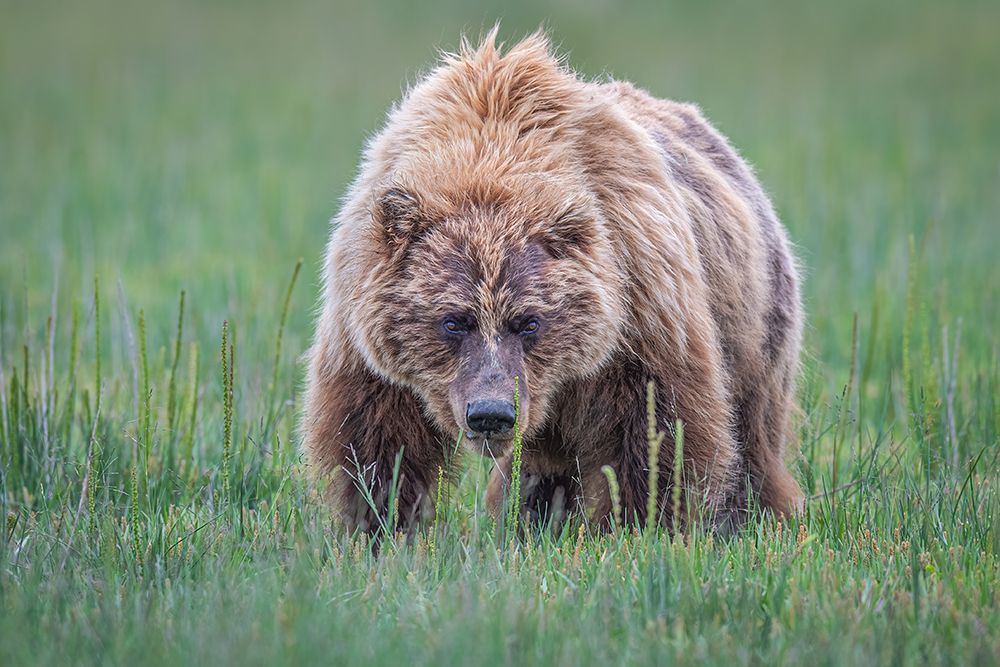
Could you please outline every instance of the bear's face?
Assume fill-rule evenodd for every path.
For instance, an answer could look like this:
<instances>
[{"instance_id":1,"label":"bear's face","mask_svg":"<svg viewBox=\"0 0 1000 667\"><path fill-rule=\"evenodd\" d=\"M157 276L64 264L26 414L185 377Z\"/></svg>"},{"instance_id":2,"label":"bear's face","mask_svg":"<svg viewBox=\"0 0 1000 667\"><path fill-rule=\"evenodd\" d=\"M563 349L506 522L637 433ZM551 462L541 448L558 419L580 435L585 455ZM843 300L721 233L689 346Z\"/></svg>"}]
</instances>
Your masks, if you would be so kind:
<instances>
[{"instance_id":1,"label":"bear's face","mask_svg":"<svg viewBox=\"0 0 1000 667\"><path fill-rule=\"evenodd\" d=\"M525 435L538 431L545 422L556 394L572 380L594 374L618 346L622 307L611 275L608 242L598 213L587 197L571 198L555 193L548 206L535 187L528 208L518 196L499 197L486 203L467 196L451 198L466 202L459 206L437 206L404 189L392 187L379 194L373 215L385 262L371 282L363 340L368 359L385 374L413 389L423 400L428 412L445 432L463 431L467 445L481 452L488 443L490 453L500 454L513 437L515 381L518 389L518 424Z\"/></svg>"}]
</instances>

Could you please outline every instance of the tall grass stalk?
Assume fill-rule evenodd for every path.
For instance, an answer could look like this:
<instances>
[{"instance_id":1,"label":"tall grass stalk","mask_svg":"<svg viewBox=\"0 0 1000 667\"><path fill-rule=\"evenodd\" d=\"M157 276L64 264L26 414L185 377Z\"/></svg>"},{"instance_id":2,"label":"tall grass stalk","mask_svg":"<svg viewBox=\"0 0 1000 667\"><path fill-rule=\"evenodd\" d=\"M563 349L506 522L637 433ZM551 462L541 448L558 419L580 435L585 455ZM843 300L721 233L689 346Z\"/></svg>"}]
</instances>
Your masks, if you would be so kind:
<instances>
[{"instance_id":1,"label":"tall grass stalk","mask_svg":"<svg viewBox=\"0 0 1000 667\"><path fill-rule=\"evenodd\" d=\"M229 340L229 329L228 320L223 322L222 333L221 351L223 406L223 453L222 460L223 494L226 499L230 499L230 470L233 412L233 396L232 383L234 378L232 367L234 359L233 347Z\"/></svg>"},{"instance_id":2,"label":"tall grass stalk","mask_svg":"<svg viewBox=\"0 0 1000 667\"><path fill-rule=\"evenodd\" d=\"M659 523L659 455L662 444L666 434L658 429L656 410L656 390L654 382L650 381L646 387L647 447L648 458L647 463L648 476L647 481L647 501L645 529L651 532Z\"/></svg>"},{"instance_id":3,"label":"tall grass stalk","mask_svg":"<svg viewBox=\"0 0 1000 667\"><path fill-rule=\"evenodd\" d=\"M79 345L79 334L80 314L78 305L74 305L72 316L70 343L70 356L68 368L68 376L66 384L66 397L63 412L63 420L60 428L61 438L64 446L68 446L70 441L70 432L76 405L76 373L78 361Z\"/></svg>"},{"instance_id":4,"label":"tall grass stalk","mask_svg":"<svg viewBox=\"0 0 1000 667\"><path fill-rule=\"evenodd\" d=\"M679 418L675 423L674 432L675 448L673 462L672 508L671 517L672 526L675 531L679 531L681 524L681 506L683 483L684 439L684 424Z\"/></svg>"},{"instance_id":5,"label":"tall grass stalk","mask_svg":"<svg viewBox=\"0 0 1000 667\"><path fill-rule=\"evenodd\" d=\"M507 535L512 539L517 535L521 509L521 471L522 441L520 425L519 377L514 377L514 424L511 477L507 505Z\"/></svg>"},{"instance_id":6,"label":"tall grass stalk","mask_svg":"<svg viewBox=\"0 0 1000 667\"><path fill-rule=\"evenodd\" d=\"M604 465L601 470L607 480L613 520L612 527L617 528L622 527L622 519L621 498L620 489L614 469L608 465Z\"/></svg>"},{"instance_id":7,"label":"tall grass stalk","mask_svg":"<svg viewBox=\"0 0 1000 667\"><path fill-rule=\"evenodd\" d=\"M100 296L98 279L95 275L94 284L94 340L95 362L95 406L88 441L80 503L77 509L77 519L82 511L85 500L88 512L88 532L93 535L96 527L96 495L98 490L100 465L100 448L97 444L97 430L99 422L101 406L101 369ZM74 344L71 353L71 378L75 378L74 370L76 361ZM71 387L75 385L75 380L71 380ZM74 338L76 328L74 317ZM72 403L69 409L72 413Z\"/></svg>"},{"instance_id":8,"label":"tall grass stalk","mask_svg":"<svg viewBox=\"0 0 1000 667\"><path fill-rule=\"evenodd\" d=\"M189 408L189 418L184 440L184 455L183 462L193 465L194 440L198 411L199 378L198 373L199 351L197 343L192 342L190 346L188 374L189 383L187 404Z\"/></svg>"},{"instance_id":9,"label":"tall grass stalk","mask_svg":"<svg viewBox=\"0 0 1000 667\"><path fill-rule=\"evenodd\" d=\"M95 341L95 389L94 391L95 403L94 415L99 414L102 394L102 386L101 363L102 359L101 350L101 314L100 301L99 278L95 275L94 282L94 319Z\"/></svg>"},{"instance_id":10,"label":"tall grass stalk","mask_svg":"<svg viewBox=\"0 0 1000 667\"><path fill-rule=\"evenodd\" d=\"M96 432L92 432L89 444L91 451L88 457L86 482L87 490L88 528L90 534L94 534L96 529L97 509L97 496L100 490L100 483L102 448L97 440Z\"/></svg>"},{"instance_id":11,"label":"tall grass stalk","mask_svg":"<svg viewBox=\"0 0 1000 667\"><path fill-rule=\"evenodd\" d=\"M133 458L130 468L130 525L132 537L131 544L134 561L140 573L143 565L143 555L141 545L141 535L139 521L139 505L140 499L139 492L138 469L138 451Z\"/></svg>"},{"instance_id":12,"label":"tall grass stalk","mask_svg":"<svg viewBox=\"0 0 1000 667\"><path fill-rule=\"evenodd\" d=\"M282 343L292 294L303 263L302 258L299 258L296 264L284 298L275 347L275 352L271 378L269 386L268 395L269 423L273 421L274 417L274 402L280 363Z\"/></svg>"},{"instance_id":13,"label":"tall grass stalk","mask_svg":"<svg viewBox=\"0 0 1000 667\"><path fill-rule=\"evenodd\" d=\"M185 290L180 292L175 344L168 383L167 398L167 428L173 430L175 426L175 419L177 407L177 399L176 376L181 353L185 307Z\"/></svg>"},{"instance_id":14,"label":"tall grass stalk","mask_svg":"<svg viewBox=\"0 0 1000 667\"><path fill-rule=\"evenodd\" d=\"M902 375L903 407L905 411L907 423L911 423L914 417L915 407L912 402L913 384L913 378L911 360L911 340L915 309L917 278L917 268L915 242L914 237L911 233L908 237L908 261L905 306L905 316L902 346Z\"/></svg>"},{"instance_id":15,"label":"tall grass stalk","mask_svg":"<svg viewBox=\"0 0 1000 667\"><path fill-rule=\"evenodd\" d=\"M388 496L385 511L387 517L382 527L384 540L394 544L393 538L398 527L400 519L399 510L399 494L400 474L404 453L404 448L400 447L395 457L390 485L388 491Z\"/></svg>"},{"instance_id":16,"label":"tall grass stalk","mask_svg":"<svg viewBox=\"0 0 1000 667\"><path fill-rule=\"evenodd\" d=\"M444 477L444 471L442 466L438 466L437 482L435 491L434 514L434 522L430 542L430 548L432 557L436 555L436 546L439 539L439 529L442 513L444 509L442 502L443 487L445 482Z\"/></svg>"},{"instance_id":17,"label":"tall grass stalk","mask_svg":"<svg viewBox=\"0 0 1000 667\"><path fill-rule=\"evenodd\" d=\"M138 323L139 347L142 395L140 403L141 409L141 431L140 435L141 440L143 487L148 489L149 473L149 463L151 451L151 387L150 387L144 310L140 309Z\"/></svg>"}]
</instances>

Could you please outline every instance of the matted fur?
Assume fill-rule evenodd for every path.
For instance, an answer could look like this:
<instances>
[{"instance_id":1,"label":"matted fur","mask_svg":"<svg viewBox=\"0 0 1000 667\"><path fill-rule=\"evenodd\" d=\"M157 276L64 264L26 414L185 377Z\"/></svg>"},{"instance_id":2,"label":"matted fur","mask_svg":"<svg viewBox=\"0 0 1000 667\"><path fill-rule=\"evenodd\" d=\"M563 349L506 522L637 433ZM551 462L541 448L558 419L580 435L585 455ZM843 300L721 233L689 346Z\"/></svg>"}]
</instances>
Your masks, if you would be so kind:
<instances>
[{"instance_id":1,"label":"matted fur","mask_svg":"<svg viewBox=\"0 0 1000 667\"><path fill-rule=\"evenodd\" d=\"M601 466L615 468L628 518L644 521L647 491L646 383L655 382L658 425L669 434L660 456L662 521L672 526L668 499L674 447L669 435L677 418L684 422L685 503L689 510L703 510L720 522L738 523L750 491L762 506L784 514L800 507L803 496L784 464L802 324L797 274L784 230L750 169L693 106L656 99L626 83L584 82L552 55L544 35L535 34L502 53L492 32L479 46L443 56L440 65L409 91L365 149L359 174L335 219L326 257L322 306L310 359L302 433L307 456L319 475L332 476L331 500L347 524L372 529L376 518L357 485L371 489L377 513L385 516L394 463L400 451L399 514L406 522L430 515L439 466L444 467L464 420L462 409L469 397L510 391L513 374L520 378L525 512L554 502L554 494L604 520L611 504ZM502 509L510 465L509 442L471 441L471 447L497 457L487 503L494 513ZM474 334L458 342L442 335L441 320L457 313L474 323ZM543 322L537 335L517 339L511 327L529 312Z\"/></svg>"}]
</instances>

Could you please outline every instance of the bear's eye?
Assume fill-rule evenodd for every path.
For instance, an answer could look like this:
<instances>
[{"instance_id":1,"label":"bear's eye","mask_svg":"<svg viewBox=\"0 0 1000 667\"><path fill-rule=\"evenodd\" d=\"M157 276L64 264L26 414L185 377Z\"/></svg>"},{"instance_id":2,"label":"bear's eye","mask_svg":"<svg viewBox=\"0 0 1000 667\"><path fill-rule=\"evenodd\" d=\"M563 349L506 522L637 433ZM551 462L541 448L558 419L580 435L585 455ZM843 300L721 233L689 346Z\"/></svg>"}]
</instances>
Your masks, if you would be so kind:
<instances>
[{"instance_id":1,"label":"bear's eye","mask_svg":"<svg viewBox=\"0 0 1000 667\"><path fill-rule=\"evenodd\" d=\"M462 319L454 317L448 317L442 322L442 327L447 334L454 335L462 335L468 333L471 327L469 323Z\"/></svg>"},{"instance_id":2,"label":"bear's eye","mask_svg":"<svg viewBox=\"0 0 1000 667\"><path fill-rule=\"evenodd\" d=\"M523 321L520 326L519 333L525 336L529 336L537 333L540 327L540 321L535 317L530 317Z\"/></svg>"}]
</instances>

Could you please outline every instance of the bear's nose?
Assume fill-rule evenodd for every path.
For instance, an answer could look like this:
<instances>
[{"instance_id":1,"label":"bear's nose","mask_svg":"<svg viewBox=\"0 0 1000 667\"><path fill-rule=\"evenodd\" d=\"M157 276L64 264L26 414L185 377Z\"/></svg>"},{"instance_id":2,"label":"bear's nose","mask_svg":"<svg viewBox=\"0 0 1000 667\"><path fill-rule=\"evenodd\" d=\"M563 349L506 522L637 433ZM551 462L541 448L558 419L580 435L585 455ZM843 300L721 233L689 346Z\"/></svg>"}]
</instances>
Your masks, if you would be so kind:
<instances>
[{"instance_id":1,"label":"bear's nose","mask_svg":"<svg viewBox=\"0 0 1000 667\"><path fill-rule=\"evenodd\" d=\"M498 400L478 400L467 404L466 419L469 428L477 433L494 434L506 433L513 428L515 421L515 410L513 402Z\"/></svg>"}]
</instances>

